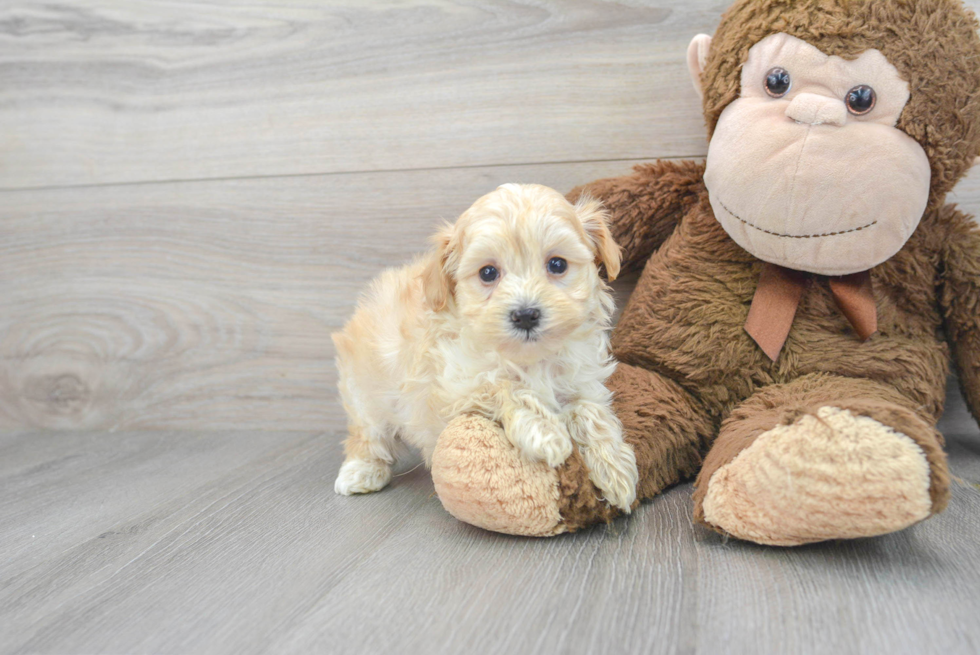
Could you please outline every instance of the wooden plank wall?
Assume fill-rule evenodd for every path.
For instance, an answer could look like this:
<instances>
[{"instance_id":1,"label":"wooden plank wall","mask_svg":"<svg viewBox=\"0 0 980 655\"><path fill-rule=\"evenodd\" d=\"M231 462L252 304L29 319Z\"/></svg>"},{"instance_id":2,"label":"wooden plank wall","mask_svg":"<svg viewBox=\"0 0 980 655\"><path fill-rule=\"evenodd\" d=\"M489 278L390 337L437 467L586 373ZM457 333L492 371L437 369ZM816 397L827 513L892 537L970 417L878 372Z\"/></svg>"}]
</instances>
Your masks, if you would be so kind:
<instances>
[{"instance_id":1,"label":"wooden plank wall","mask_svg":"<svg viewBox=\"0 0 980 655\"><path fill-rule=\"evenodd\" d=\"M437 221L454 218L477 197L505 181L540 182L564 190L594 178L625 173L633 163L661 157L702 157L706 150L703 127L684 63L687 42L698 32L712 32L726 3L699 0L604 2L593 0L443 0L188 2L81 0L48 3L8 2L0 6L0 429L213 429L340 430L329 334L345 321L363 285L384 266L402 263L421 249ZM980 212L980 173L962 182L955 198L970 212Z\"/></svg>"}]
</instances>

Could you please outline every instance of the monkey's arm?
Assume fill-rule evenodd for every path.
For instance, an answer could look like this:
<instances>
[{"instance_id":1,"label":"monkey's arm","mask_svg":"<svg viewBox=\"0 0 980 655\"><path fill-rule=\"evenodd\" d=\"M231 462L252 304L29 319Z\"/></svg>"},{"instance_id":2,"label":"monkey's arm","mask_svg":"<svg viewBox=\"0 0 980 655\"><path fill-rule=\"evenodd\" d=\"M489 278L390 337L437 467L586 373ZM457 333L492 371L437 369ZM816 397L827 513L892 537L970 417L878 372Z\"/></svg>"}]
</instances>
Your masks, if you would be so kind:
<instances>
[{"instance_id":1,"label":"monkey's arm","mask_svg":"<svg viewBox=\"0 0 980 655\"><path fill-rule=\"evenodd\" d=\"M567 196L574 203L583 193L601 201L609 213L611 234L622 249L622 272L628 272L640 269L649 257L672 233L686 211L696 202L703 187L704 164L691 161L661 161L635 166L633 174L620 177L601 179L575 188Z\"/></svg>"},{"instance_id":2,"label":"monkey's arm","mask_svg":"<svg viewBox=\"0 0 980 655\"><path fill-rule=\"evenodd\" d=\"M940 302L945 316L945 328L952 350L961 388L969 408L975 419L980 420L980 226L970 217L948 206L941 211L949 213L948 217L942 217L951 225L945 243L944 269L942 273Z\"/></svg>"}]
</instances>

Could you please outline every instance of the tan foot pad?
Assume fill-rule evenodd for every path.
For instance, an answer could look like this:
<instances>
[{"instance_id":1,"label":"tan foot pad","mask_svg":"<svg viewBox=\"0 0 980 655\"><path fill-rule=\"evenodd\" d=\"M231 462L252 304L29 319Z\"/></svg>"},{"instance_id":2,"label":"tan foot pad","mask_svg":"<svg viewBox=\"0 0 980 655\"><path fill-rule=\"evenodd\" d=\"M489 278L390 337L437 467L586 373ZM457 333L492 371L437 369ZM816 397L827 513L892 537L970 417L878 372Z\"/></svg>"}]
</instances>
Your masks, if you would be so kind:
<instances>
[{"instance_id":1,"label":"tan foot pad","mask_svg":"<svg viewBox=\"0 0 980 655\"><path fill-rule=\"evenodd\" d=\"M482 417L462 416L451 422L440 437L432 458L432 474L436 491L445 509L459 520L492 531L525 536L551 536L565 531L558 509L559 493L559 480L557 471L543 463L526 461L506 438L498 425Z\"/></svg>"},{"instance_id":2,"label":"tan foot pad","mask_svg":"<svg viewBox=\"0 0 980 655\"><path fill-rule=\"evenodd\" d=\"M868 417L857 416L848 411L829 406L818 409L817 416L805 415L792 425L777 427L762 434L732 461L711 475L703 506L705 521L736 537L764 544L786 546L833 539L867 537L899 530L930 516L930 470L925 455L912 439Z\"/></svg>"}]
</instances>

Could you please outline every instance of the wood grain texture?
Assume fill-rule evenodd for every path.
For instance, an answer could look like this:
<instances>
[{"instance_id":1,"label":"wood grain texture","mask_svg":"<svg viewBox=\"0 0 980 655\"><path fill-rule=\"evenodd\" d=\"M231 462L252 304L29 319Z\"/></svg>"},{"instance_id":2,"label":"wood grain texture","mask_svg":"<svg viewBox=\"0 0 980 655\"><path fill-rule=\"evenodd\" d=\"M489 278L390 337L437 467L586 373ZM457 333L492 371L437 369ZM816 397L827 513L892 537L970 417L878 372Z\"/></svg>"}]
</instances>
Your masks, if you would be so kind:
<instances>
[{"instance_id":1,"label":"wood grain texture","mask_svg":"<svg viewBox=\"0 0 980 655\"><path fill-rule=\"evenodd\" d=\"M703 129L683 60L688 39L712 30L727 3L704 0L479 0L281 1L53 0L0 6L0 653L132 652L667 653L977 652L980 648L980 518L979 432L953 385L942 424L957 481L946 513L894 536L786 550L728 542L691 524L690 484L678 486L614 525L550 540L513 539L460 524L442 510L427 472L406 461L389 490L363 498L341 498L332 492L344 426L335 390L330 335L349 315L360 290L382 267L408 261L440 220L454 218L478 196L504 182L540 182L563 190L656 157L704 156ZM980 171L973 172L950 198L975 215L980 211Z\"/></svg>"},{"instance_id":2,"label":"wood grain texture","mask_svg":"<svg viewBox=\"0 0 980 655\"><path fill-rule=\"evenodd\" d=\"M276 429L317 430L340 419L329 335L347 320L361 290L383 267L403 263L427 247L427 238L440 220L453 219L477 197L506 181L540 182L563 190L598 177L627 173L633 161L381 173L17 191L0 195L0 429L25 428L134 430L153 429ZM980 174L973 174L957 189L956 199L966 211L980 211ZM621 305L632 283L619 283Z\"/></svg>"},{"instance_id":3,"label":"wood grain texture","mask_svg":"<svg viewBox=\"0 0 980 655\"><path fill-rule=\"evenodd\" d=\"M318 429L339 418L329 335L348 319L360 291L383 267L405 263L427 247L427 238L442 219L453 219L477 197L508 180L539 181L562 189L599 176L630 170L627 162L370 174L6 192L0 209L0 429L22 427L105 429Z\"/></svg>"},{"instance_id":4,"label":"wood grain texture","mask_svg":"<svg viewBox=\"0 0 980 655\"><path fill-rule=\"evenodd\" d=\"M246 3L79 0L40 3L5 2L0 10L0 189L168 180L699 155L705 152L704 129L684 61L687 43L694 34L713 30L721 10L709 0L646 0L626 2L591 0L402 0L313 2L309 0L262 0Z\"/></svg>"},{"instance_id":5,"label":"wood grain texture","mask_svg":"<svg viewBox=\"0 0 980 655\"><path fill-rule=\"evenodd\" d=\"M342 457L338 434L255 432L67 434L28 432L0 435L0 546L6 557L0 572L0 653L115 652L597 653L975 653L980 645L980 551L980 448L975 435L960 438L947 430L952 469L959 479L947 512L901 533L878 538L781 550L728 541L691 523L690 484L680 485L613 525L553 539L523 539L488 533L458 522L442 510L426 470L405 465L388 490L361 498L333 494L332 481Z\"/></svg>"},{"instance_id":6,"label":"wood grain texture","mask_svg":"<svg viewBox=\"0 0 980 655\"><path fill-rule=\"evenodd\" d=\"M727 3L699 0L392 0L355 1L261 0L245 3L85 0L32 3L20 0L0 4L0 189L325 173L668 157L704 156L706 149L700 106L685 69L686 46L695 34L713 31ZM965 2L976 11L980 0Z\"/></svg>"},{"instance_id":7,"label":"wood grain texture","mask_svg":"<svg viewBox=\"0 0 980 655\"><path fill-rule=\"evenodd\" d=\"M684 46L690 32L712 29L723 7L700 2L461 2L293 3L113 2L86 0L74 3L9 3L0 8L0 84L0 187L44 186L0 193L0 429L317 429L338 418L329 334L347 318L360 290L382 267L404 262L422 248L436 221L455 217L478 196L504 181L542 182L563 190L596 177L626 173L633 160L493 166L477 164L502 159L511 162L704 152L694 94L684 75ZM958 187L958 199L968 211L980 210L980 175L973 175ZM286 176L166 183L167 179L271 174ZM394 168L408 171L295 175L308 171ZM110 185L146 178L151 183Z\"/></svg>"}]
</instances>

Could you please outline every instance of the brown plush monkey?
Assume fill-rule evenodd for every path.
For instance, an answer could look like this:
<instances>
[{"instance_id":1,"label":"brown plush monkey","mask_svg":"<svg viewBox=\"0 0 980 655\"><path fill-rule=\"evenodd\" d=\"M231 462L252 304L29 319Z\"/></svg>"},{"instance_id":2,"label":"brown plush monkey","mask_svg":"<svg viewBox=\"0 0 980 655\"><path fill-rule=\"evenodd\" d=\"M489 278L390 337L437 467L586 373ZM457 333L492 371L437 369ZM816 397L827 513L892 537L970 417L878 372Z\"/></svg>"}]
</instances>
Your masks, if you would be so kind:
<instances>
[{"instance_id":1,"label":"brown plush monkey","mask_svg":"<svg viewBox=\"0 0 980 655\"><path fill-rule=\"evenodd\" d=\"M901 529L942 510L948 500L948 471L936 422L942 410L950 354L972 414L980 418L980 228L943 199L980 153L980 41L975 17L956 0L739 0L724 16L714 38L698 36L687 57L702 101L711 142L706 164L666 161L638 167L631 176L596 181L570 194L588 193L606 203L626 269L644 271L613 335L619 368L608 383L642 473L637 497L649 498L668 486L697 474L694 517L715 530L760 543L784 545L882 534ZM432 467L437 490L446 509L464 521L502 532L541 535L570 531L617 515L600 497L577 453L557 470L522 461L493 424L473 416L460 418L444 432Z\"/></svg>"}]
</instances>

